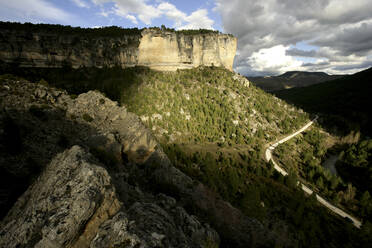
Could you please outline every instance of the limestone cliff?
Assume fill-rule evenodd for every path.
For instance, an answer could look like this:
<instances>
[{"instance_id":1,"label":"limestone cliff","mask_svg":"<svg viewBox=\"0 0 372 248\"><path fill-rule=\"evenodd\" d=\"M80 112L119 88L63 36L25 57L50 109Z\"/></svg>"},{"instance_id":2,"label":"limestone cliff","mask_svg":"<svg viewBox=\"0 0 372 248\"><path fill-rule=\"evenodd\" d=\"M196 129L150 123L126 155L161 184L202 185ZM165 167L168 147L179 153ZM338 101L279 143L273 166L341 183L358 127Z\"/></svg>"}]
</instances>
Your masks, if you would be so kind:
<instances>
[{"instance_id":1,"label":"limestone cliff","mask_svg":"<svg viewBox=\"0 0 372 248\"><path fill-rule=\"evenodd\" d=\"M208 66L221 66L231 70L236 50L237 39L230 35L215 32L190 34L168 30L152 29L143 29L136 32L113 36L107 35L84 35L84 30L79 34L66 34L51 30L30 30L20 24L17 24L18 29L12 28L12 24L6 23L0 23L0 56L0 60L7 63L15 63L22 67L61 67L67 65L75 68L84 67L108 67L119 66L123 68L135 66L146 66L156 70L173 71L177 69L193 68L201 65ZM95 32L89 29L90 34Z\"/></svg>"},{"instance_id":2,"label":"limestone cliff","mask_svg":"<svg viewBox=\"0 0 372 248\"><path fill-rule=\"evenodd\" d=\"M146 29L142 31L142 36L139 43L138 54L138 65L147 66L154 69L163 70L172 70L196 67L200 65L211 66L223 66L231 71L236 50L237 39L231 36L223 34L217 34L213 33L209 34L187 35L181 34L175 32L152 30L154 29Z\"/></svg>"}]
</instances>

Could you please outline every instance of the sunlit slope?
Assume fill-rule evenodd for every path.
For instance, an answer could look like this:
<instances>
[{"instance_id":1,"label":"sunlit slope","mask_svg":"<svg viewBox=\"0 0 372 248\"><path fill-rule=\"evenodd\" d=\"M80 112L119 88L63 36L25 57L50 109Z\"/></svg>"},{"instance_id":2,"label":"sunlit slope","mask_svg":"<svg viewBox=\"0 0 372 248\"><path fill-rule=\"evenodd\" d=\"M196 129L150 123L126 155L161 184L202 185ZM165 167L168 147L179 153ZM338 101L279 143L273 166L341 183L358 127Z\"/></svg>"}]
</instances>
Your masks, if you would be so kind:
<instances>
[{"instance_id":1,"label":"sunlit slope","mask_svg":"<svg viewBox=\"0 0 372 248\"><path fill-rule=\"evenodd\" d=\"M158 138L164 143L211 143L223 146L231 146L236 144L247 145L255 143L264 143L271 140L284 133L288 133L308 120L308 115L297 109L251 85L241 77L224 69L216 68L202 68L180 71L173 73L149 72L142 76L142 83L136 86L136 90L129 90L122 98L122 102L132 111L138 114L146 125L151 128Z\"/></svg>"}]
</instances>

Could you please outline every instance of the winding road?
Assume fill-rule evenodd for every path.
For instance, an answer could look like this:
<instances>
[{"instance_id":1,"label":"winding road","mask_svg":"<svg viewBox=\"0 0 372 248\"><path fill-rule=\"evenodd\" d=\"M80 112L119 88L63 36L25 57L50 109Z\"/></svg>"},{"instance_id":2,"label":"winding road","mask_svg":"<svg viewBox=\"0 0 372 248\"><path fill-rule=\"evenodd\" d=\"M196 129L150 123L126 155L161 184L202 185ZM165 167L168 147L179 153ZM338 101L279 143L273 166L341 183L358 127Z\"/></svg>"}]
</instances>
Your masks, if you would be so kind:
<instances>
[{"instance_id":1,"label":"winding road","mask_svg":"<svg viewBox=\"0 0 372 248\"><path fill-rule=\"evenodd\" d=\"M283 143L291 139L297 135L301 133L307 129L316 121L318 117L317 117L311 121L297 131L282 139L273 144L268 144L268 147L265 152L265 157L266 161L270 162L270 161L274 164L274 169L280 173L284 176L286 176L289 174L274 161L272 156L272 152L278 145ZM355 226L358 228L362 227L361 226L361 221L358 220L332 204L317 194L316 193L316 197L317 201L326 207L333 212L341 216L350 220L353 224ZM302 190L308 194L313 194L313 191L305 185L298 181L298 184L302 185L301 186Z\"/></svg>"}]
</instances>

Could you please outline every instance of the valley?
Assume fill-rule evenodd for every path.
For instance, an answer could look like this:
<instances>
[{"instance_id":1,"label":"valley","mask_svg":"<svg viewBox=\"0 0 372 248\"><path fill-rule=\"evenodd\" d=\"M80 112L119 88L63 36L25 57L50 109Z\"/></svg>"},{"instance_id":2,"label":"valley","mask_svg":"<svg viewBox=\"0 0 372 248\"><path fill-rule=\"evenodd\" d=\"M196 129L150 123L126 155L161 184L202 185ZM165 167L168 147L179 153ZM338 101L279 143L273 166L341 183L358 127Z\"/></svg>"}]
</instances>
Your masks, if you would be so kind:
<instances>
[{"instance_id":1,"label":"valley","mask_svg":"<svg viewBox=\"0 0 372 248\"><path fill-rule=\"evenodd\" d=\"M0 247L177 247L367 247L372 241L371 155L372 150L369 100L371 68L352 75L343 76L314 72L291 71L276 77L248 78L232 70L237 43L234 36L210 30L177 30L166 28L123 29L116 27L96 28L75 28L61 25L0 23L0 177ZM330 158L334 159L333 167L338 173L332 173L322 164Z\"/></svg>"},{"instance_id":2,"label":"valley","mask_svg":"<svg viewBox=\"0 0 372 248\"><path fill-rule=\"evenodd\" d=\"M288 172L284 170L273 160L272 155L272 151L279 145L289 140L295 136L303 132L307 129L316 121L317 117L316 118L294 133L284 138L273 144L269 144L268 147L265 152L265 158L268 162L272 162L274 165L274 169L280 173L284 176L288 176ZM343 218L347 218L351 220L356 227L359 228L361 227L361 222L333 205L317 194L316 193L316 197L317 201L329 209L333 212L343 217ZM309 188L305 185L298 181L298 183L304 192L310 195L315 193L314 192L314 191Z\"/></svg>"}]
</instances>

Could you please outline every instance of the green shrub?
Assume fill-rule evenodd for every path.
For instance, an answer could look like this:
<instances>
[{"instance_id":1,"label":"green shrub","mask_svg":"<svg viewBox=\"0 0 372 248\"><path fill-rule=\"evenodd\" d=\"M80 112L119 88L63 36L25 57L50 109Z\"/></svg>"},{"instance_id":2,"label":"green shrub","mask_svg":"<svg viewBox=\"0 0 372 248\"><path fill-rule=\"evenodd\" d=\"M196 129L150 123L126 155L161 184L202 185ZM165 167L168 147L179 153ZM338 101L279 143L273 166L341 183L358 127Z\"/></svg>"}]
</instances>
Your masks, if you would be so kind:
<instances>
[{"instance_id":1,"label":"green shrub","mask_svg":"<svg viewBox=\"0 0 372 248\"><path fill-rule=\"evenodd\" d=\"M202 246L204 248L218 248L219 246L219 244L214 241L210 238L208 236L207 240L205 240Z\"/></svg>"},{"instance_id":2,"label":"green shrub","mask_svg":"<svg viewBox=\"0 0 372 248\"><path fill-rule=\"evenodd\" d=\"M92 122L94 120L91 116L86 113L83 114L83 119L88 122Z\"/></svg>"}]
</instances>

